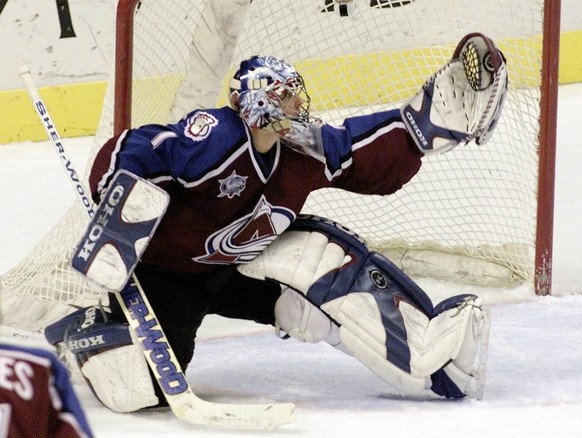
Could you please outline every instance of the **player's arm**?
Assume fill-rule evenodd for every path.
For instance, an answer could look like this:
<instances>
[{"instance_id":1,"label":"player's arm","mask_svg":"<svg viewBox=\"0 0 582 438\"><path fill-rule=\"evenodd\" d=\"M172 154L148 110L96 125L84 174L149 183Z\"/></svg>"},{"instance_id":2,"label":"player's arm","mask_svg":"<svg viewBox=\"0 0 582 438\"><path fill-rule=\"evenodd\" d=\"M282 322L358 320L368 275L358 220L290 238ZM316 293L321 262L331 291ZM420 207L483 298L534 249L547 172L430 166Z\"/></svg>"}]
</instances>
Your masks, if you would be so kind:
<instances>
[{"instance_id":1,"label":"player's arm","mask_svg":"<svg viewBox=\"0 0 582 438\"><path fill-rule=\"evenodd\" d=\"M473 141L480 146L490 139L500 117L507 92L508 80L505 58L491 39L481 33L473 33L465 36L458 44L452 55L451 60L428 79L417 93L402 105L399 111L402 122L417 148L424 155L447 152L457 146ZM346 119L344 126L352 140L354 150L375 141L398 126L393 121L394 115L390 110L369 115Z\"/></svg>"},{"instance_id":2,"label":"player's arm","mask_svg":"<svg viewBox=\"0 0 582 438\"><path fill-rule=\"evenodd\" d=\"M141 178L148 179L154 178L158 181L171 180L174 170L170 164L172 157L166 155L166 150L172 150L169 144L177 141L177 135L164 127L156 125L149 125L136 129L129 129L110 139L101 147L96 156L89 174L89 184L94 201L99 204L102 196L108 188L116 173L122 169ZM159 148L163 144L168 146L165 148Z\"/></svg>"},{"instance_id":3,"label":"player's arm","mask_svg":"<svg viewBox=\"0 0 582 438\"><path fill-rule=\"evenodd\" d=\"M320 151L321 161L325 162L327 179L336 187L364 194L391 194L398 190L420 170L422 156L446 152L457 146L472 141L482 145L490 138L501 114L507 87L507 74L504 57L489 38L481 34L469 34L461 40L448 63L426 81L418 93L402 105L400 110L383 111L362 116L347 118L341 127L317 124L308 128L302 127L300 132L306 131L310 134L295 135L295 141L302 138L312 145L309 150Z\"/></svg>"},{"instance_id":4,"label":"player's arm","mask_svg":"<svg viewBox=\"0 0 582 438\"><path fill-rule=\"evenodd\" d=\"M151 124L124 131L119 135L108 140L98 152L92 166L89 177L91 192L98 202L116 172L122 169L156 184L163 188L173 181L182 184L192 184L203 177L211 170L224 163L230 155L247 146L249 140L247 132L237 113L228 107L219 109L197 110L190 113L176 124L164 125Z\"/></svg>"}]
</instances>

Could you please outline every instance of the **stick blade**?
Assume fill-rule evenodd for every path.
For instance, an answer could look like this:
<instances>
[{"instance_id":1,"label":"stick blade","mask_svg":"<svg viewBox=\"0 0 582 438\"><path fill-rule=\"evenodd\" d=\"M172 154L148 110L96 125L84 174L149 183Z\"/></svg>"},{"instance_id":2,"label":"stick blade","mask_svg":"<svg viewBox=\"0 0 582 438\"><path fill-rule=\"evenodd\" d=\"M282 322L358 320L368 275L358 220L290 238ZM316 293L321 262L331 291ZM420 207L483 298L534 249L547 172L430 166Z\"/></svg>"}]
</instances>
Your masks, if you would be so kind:
<instances>
[{"instance_id":1,"label":"stick blade","mask_svg":"<svg viewBox=\"0 0 582 438\"><path fill-rule=\"evenodd\" d=\"M215 428L244 430L272 430L294 421L295 413L295 405L291 403L253 404L226 404L209 402L195 397L186 403L172 407L174 414L181 419L192 424L201 425Z\"/></svg>"}]
</instances>

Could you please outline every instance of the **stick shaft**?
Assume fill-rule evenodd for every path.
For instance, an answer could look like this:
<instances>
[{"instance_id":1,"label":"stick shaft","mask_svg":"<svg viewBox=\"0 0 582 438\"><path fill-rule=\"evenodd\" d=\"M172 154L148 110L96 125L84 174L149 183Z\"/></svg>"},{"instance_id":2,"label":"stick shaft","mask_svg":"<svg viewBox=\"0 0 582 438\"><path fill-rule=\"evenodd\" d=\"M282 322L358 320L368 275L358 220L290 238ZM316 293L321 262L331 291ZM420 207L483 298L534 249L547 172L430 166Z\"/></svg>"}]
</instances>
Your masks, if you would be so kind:
<instances>
[{"instance_id":1,"label":"stick shaft","mask_svg":"<svg viewBox=\"0 0 582 438\"><path fill-rule=\"evenodd\" d=\"M43 101L37 88L32 79L29 68L26 65L19 68L19 73L24 83L28 93L32 101L38 116L49 138L61 160L60 160L74 188L76 193L90 217L94 216L93 204L89 197L76 171L67 155L58 132L46 106Z\"/></svg>"}]
</instances>

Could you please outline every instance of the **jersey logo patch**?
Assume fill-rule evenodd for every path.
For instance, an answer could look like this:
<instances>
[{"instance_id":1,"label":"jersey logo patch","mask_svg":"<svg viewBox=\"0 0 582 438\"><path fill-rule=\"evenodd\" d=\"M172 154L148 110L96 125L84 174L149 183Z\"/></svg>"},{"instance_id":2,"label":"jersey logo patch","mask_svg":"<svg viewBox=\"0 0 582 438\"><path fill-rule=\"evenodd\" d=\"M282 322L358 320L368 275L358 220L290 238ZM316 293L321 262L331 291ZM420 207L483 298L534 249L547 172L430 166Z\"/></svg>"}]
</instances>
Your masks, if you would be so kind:
<instances>
[{"instance_id":1,"label":"jersey logo patch","mask_svg":"<svg viewBox=\"0 0 582 438\"><path fill-rule=\"evenodd\" d=\"M235 196L240 196L240 193L245 189L246 185L247 176L241 176L237 175L234 169L230 176L224 179L219 179L220 187L220 193L217 197L227 197L231 199Z\"/></svg>"},{"instance_id":2,"label":"jersey logo patch","mask_svg":"<svg viewBox=\"0 0 582 438\"><path fill-rule=\"evenodd\" d=\"M218 125L218 121L215 117L208 113L204 112L197 112L196 114L189 118L186 125L184 129L184 135L194 141L199 142L203 140L209 136L211 131L214 126Z\"/></svg>"},{"instance_id":3,"label":"jersey logo patch","mask_svg":"<svg viewBox=\"0 0 582 438\"><path fill-rule=\"evenodd\" d=\"M262 195L253 212L235 221L208 237L205 244L206 254L193 258L194 262L210 264L220 264L245 263L251 261L265 248L291 225L295 218L294 212L284 207L271 205L267 200Z\"/></svg>"}]
</instances>

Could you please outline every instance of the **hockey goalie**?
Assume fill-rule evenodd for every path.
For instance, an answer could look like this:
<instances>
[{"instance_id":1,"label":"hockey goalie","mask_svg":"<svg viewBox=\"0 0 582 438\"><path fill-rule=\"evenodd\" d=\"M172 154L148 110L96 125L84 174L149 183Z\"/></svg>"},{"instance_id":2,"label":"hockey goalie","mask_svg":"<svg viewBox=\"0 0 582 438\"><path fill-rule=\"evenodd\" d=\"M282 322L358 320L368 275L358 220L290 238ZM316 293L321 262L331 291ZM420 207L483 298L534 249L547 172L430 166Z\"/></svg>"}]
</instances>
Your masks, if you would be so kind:
<instances>
[{"instance_id":1,"label":"hockey goalie","mask_svg":"<svg viewBox=\"0 0 582 438\"><path fill-rule=\"evenodd\" d=\"M103 213L94 219L74 256L73 266L101 288L117 292L132 272L138 278L183 371L192 361L197 330L206 314L214 314L269 324L290 336L305 342L326 342L352 356L392 386L408 394L435 394L446 398L481 397L484 389L489 317L477 296L462 294L435 304L410 278L348 230L322 218L299 215L310 192L327 186L363 194L389 195L397 191L420 171L423 160L471 141L483 146L491 136L501 114L507 86L506 60L490 38L476 32L461 39L449 62L426 81L418 93L399 108L347 119L339 127L309 116L310 99L302 76L284 60L271 56L253 56L243 61L230 82L230 106L221 108L195 109L173 125L142 125L109 139L98 152L89 176L92 195ZM107 306L82 309L46 328L47 340L72 352L79 369L101 402L116 412L129 412L163 403L168 390L153 380L137 340L114 299ZM149 186L167 193L168 203L153 201L142 193Z\"/></svg>"}]
</instances>

